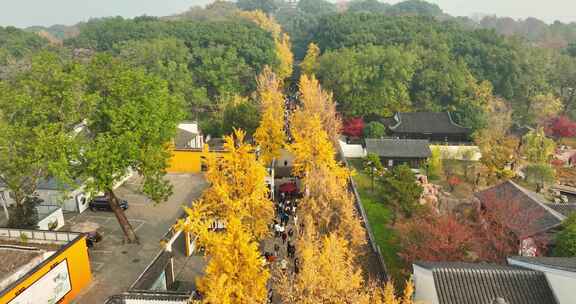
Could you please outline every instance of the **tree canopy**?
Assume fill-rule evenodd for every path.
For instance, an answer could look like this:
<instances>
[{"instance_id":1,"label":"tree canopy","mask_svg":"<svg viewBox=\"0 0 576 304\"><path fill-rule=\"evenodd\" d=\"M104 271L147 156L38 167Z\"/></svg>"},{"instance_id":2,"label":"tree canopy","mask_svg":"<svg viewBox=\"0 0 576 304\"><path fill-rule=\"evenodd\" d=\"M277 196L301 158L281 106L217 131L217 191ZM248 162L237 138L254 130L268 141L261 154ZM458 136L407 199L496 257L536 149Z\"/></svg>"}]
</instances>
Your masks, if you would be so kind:
<instances>
[{"instance_id":1,"label":"tree canopy","mask_svg":"<svg viewBox=\"0 0 576 304\"><path fill-rule=\"evenodd\" d=\"M151 17L139 17L132 19L117 17L92 20L80 25L80 33L77 37L64 41L67 46L94 49L98 51L111 51L129 56L130 54L145 55L140 61L149 65L165 65L178 69L184 67L185 60L193 85L187 88L194 90L201 98L204 91L211 100L234 95L246 95L255 88L253 79L265 65L276 67L279 63L275 50L274 40L270 34L248 21L240 18L232 18L221 21L209 21L187 20L166 21ZM159 62L153 62L152 59L163 59ZM194 99L199 96L193 95L187 99ZM137 43L133 41L154 41Z\"/></svg>"}]
</instances>

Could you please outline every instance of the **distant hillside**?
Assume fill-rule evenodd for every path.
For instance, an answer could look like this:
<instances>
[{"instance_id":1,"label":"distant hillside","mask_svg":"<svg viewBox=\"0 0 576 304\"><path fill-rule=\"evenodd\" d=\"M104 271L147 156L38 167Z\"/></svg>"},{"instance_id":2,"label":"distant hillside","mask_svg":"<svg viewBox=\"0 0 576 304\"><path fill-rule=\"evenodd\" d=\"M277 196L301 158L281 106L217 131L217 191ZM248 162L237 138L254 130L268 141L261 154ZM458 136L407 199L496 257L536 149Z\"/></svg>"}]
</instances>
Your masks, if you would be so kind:
<instances>
[{"instance_id":1,"label":"distant hillside","mask_svg":"<svg viewBox=\"0 0 576 304\"><path fill-rule=\"evenodd\" d=\"M48 40L55 39L62 41L66 39L76 37L79 33L79 25L77 24L69 26L65 25L53 25L49 27L39 26L32 26L24 29L25 31L39 33L46 33L50 35L47 36ZM42 35L46 37L46 34Z\"/></svg>"}]
</instances>

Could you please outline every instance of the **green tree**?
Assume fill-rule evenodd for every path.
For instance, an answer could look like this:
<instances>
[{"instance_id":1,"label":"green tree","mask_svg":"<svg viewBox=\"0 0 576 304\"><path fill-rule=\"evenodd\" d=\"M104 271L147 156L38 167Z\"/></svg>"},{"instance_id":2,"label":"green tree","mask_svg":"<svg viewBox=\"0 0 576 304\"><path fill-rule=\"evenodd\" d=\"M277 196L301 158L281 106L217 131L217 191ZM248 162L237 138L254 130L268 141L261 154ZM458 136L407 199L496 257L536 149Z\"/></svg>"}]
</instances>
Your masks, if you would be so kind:
<instances>
[{"instance_id":1,"label":"green tree","mask_svg":"<svg viewBox=\"0 0 576 304\"><path fill-rule=\"evenodd\" d=\"M326 88L333 91L335 99L339 101L340 110L349 116L360 116L368 114L390 115L398 111L407 111L411 109L409 89L417 61L417 56L411 51L397 47L366 46L355 48L346 48L335 51L328 51L321 56L318 71L319 78Z\"/></svg>"},{"instance_id":2,"label":"green tree","mask_svg":"<svg viewBox=\"0 0 576 304\"><path fill-rule=\"evenodd\" d=\"M37 229L38 217L37 205L38 205L43 201L37 197L33 196L24 198L24 202L13 207L10 211L10 215L8 223L8 227L20 229Z\"/></svg>"},{"instance_id":3,"label":"green tree","mask_svg":"<svg viewBox=\"0 0 576 304\"><path fill-rule=\"evenodd\" d=\"M378 14L387 13L391 6L390 4L378 1L379 0L354 0L349 3L347 8L347 12L354 13L371 13Z\"/></svg>"},{"instance_id":4,"label":"green tree","mask_svg":"<svg viewBox=\"0 0 576 304\"><path fill-rule=\"evenodd\" d=\"M426 1L420 0L408 0L397 3L390 8L389 13L396 15L411 15L430 16L435 17L442 16L443 12L441 8L436 4L430 3Z\"/></svg>"},{"instance_id":5,"label":"green tree","mask_svg":"<svg viewBox=\"0 0 576 304\"><path fill-rule=\"evenodd\" d=\"M443 166L440 148L438 147L432 147L431 150L431 156L429 160L428 160L426 164L427 172L428 177L432 180L436 180L440 178L442 174L443 170Z\"/></svg>"},{"instance_id":6,"label":"green tree","mask_svg":"<svg viewBox=\"0 0 576 304\"><path fill-rule=\"evenodd\" d=\"M524 170L526 177L527 181L535 184L537 188L537 192L540 192L547 184L554 183L555 179L555 170L549 164L543 163L538 163L534 164L531 164L525 167Z\"/></svg>"},{"instance_id":7,"label":"green tree","mask_svg":"<svg viewBox=\"0 0 576 304\"><path fill-rule=\"evenodd\" d=\"M318 16L333 14L337 13L337 8L335 4L331 2L324 0L299 0L298 3L297 8L302 11L309 14L313 15Z\"/></svg>"},{"instance_id":8,"label":"green tree","mask_svg":"<svg viewBox=\"0 0 576 304\"><path fill-rule=\"evenodd\" d=\"M48 41L45 39L34 33L27 32L17 28L8 26L10 27L0 27L0 65L6 64L15 59L20 59L36 50L42 49L48 45Z\"/></svg>"},{"instance_id":9,"label":"green tree","mask_svg":"<svg viewBox=\"0 0 576 304\"><path fill-rule=\"evenodd\" d=\"M158 203L167 199L171 194L171 184L163 179L170 155L168 147L172 138L175 136L177 124L183 119L183 101L181 97L170 94L166 81L146 73L141 69L134 69L107 55L100 55L95 58L90 66L90 76L88 80L89 92L98 96L98 102L94 110L87 119L87 125L91 135L91 141L84 146L82 155L83 173L88 179L87 188L93 192L104 192L109 199L110 204L129 243L139 241L119 204L113 188L130 170L134 170L143 177L143 192L154 201Z\"/></svg>"},{"instance_id":10,"label":"green tree","mask_svg":"<svg viewBox=\"0 0 576 304\"><path fill-rule=\"evenodd\" d=\"M572 213L562 224L563 230L559 232L555 235L556 245L554 252L554 256L567 257L576 257L576 213Z\"/></svg>"},{"instance_id":11,"label":"green tree","mask_svg":"<svg viewBox=\"0 0 576 304\"><path fill-rule=\"evenodd\" d=\"M274 68L279 64L273 37L267 32L256 25L237 17L223 21L215 22L208 20L162 20L152 17L140 17L129 19L115 17L91 20L79 26L80 33L77 37L65 40L65 45L76 48L88 48L100 51L112 51L126 43L134 45L131 41L154 41L149 43L136 44L147 59L172 57L179 66L169 65L164 61L160 64L145 62L147 67L176 68L177 73L171 78L166 78L172 87L174 79L183 79L181 44L184 43L189 54L187 67L195 85L184 88L195 91L193 98L200 96L203 101L204 90L213 103L205 106L211 111L216 111L216 102L234 95L246 96L255 89L254 78L266 64ZM182 42L174 42L173 38ZM200 102L198 99L191 102Z\"/></svg>"},{"instance_id":12,"label":"green tree","mask_svg":"<svg viewBox=\"0 0 576 304\"><path fill-rule=\"evenodd\" d=\"M529 162L540 164L543 163L547 164L551 159L554 153L556 147L555 142L551 139L546 137L543 127L538 129L530 132L524 136L522 141L523 149L523 153Z\"/></svg>"},{"instance_id":13,"label":"green tree","mask_svg":"<svg viewBox=\"0 0 576 304\"><path fill-rule=\"evenodd\" d=\"M372 191L374 191L374 183L376 176L380 174L382 172L383 168L380 158L378 155L372 153L368 153L368 155L364 158L363 162L363 166L366 173L370 176L372 183Z\"/></svg>"},{"instance_id":14,"label":"green tree","mask_svg":"<svg viewBox=\"0 0 576 304\"><path fill-rule=\"evenodd\" d=\"M301 69L303 74L310 75L314 74L315 71L318 67L318 58L320 54L320 50L316 44L312 43L310 43L307 50L306 55L300 64Z\"/></svg>"},{"instance_id":15,"label":"green tree","mask_svg":"<svg viewBox=\"0 0 576 304\"><path fill-rule=\"evenodd\" d=\"M233 134L234 129L243 129L251 138L259 125L260 117L260 113L258 109L254 104L247 100L241 100L236 103L232 101L225 109L223 115L223 121L222 130L225 135Z\"/></svg>"},{"instance_id":16,"label":"green tree","mask_svg":"<svg viewBox=\"0 0 576 304\"><path fill-rule=\"evenodd\" d=\"M565 55L559 55L554 58L551 83L558 95L562 98L564 107L564 112L574 120L576 120L576 90L573 88L576 88L576 58ZM574 44L575 48L576 44Z\"/></svg>"},{"instance_id":17,"label":"green tree","mask_svg":"<svg viewBox=\"0 0 576 304\"><path fill-rule=\"evenodd\" d=\"M33 197L39 183L49 178L56 178L61 185L72 182L75 174L72 164L76 162L79 152L80 137L75 135L75 129L90 110L94 99L84 93L84 69L77 63L62 59L54 53L42 52L31 59L29 67L15 74L10 80L0 81L0 180L11 192L18 209Z\"/></svg>"},{"instance_id":18,"label":"green tree","mask_svg":"<svg viewBox=\"0 0 576 304\"><path fill-rule=\"evenodd\" d=\"M160 38L156 39L139 41L134 40L121 43L116 45L115 48L124 62L135 68L144 68L146 72L157 76L167 81L171 93L183 96L187 102L189 110L188 115L193 118L200 112L206 111L210 104L205 87L200 87L195 83L188 65L192 57L183 41L175 38Z\"/></svg>"},{"instance_id":19,"label":"green tree","mask_svg":"<svg viewBox=\"0 0 576 304\"><path fill-rule=\"evenodd\" d=\"M248 11L260 10L268 14L272 14L277 11L280 6L284 4L282 0L238 0L237 5L240 9Z\"/></svg>"},{"instance_id":20,"label":"green tree","mask_svg":"<svg viewBox=\"0 0 576 304\"><path fill-rule=\"evenodd\" d=\"M364 134L363 134L365 138L379 138L383 137L386 133L386 128L382 123L375 121L373 121L368 123L365 127L363 131Z\"/></svg>"},{"instance_id":21,"label":"green tree","mask_svg":"<svg viewBox=\"0 0 576 304\"><path fill-rule=\"evenodd\" d=\"M418 209L419 205L418 201L423 191L422 187L416 182L415 174L412 171L408 165L401 165L395 167L384 175L381 180L383 193L386 200L395 210L398 215L400 211L405 216L409 217Z\"/></svg>"}]
</instances>

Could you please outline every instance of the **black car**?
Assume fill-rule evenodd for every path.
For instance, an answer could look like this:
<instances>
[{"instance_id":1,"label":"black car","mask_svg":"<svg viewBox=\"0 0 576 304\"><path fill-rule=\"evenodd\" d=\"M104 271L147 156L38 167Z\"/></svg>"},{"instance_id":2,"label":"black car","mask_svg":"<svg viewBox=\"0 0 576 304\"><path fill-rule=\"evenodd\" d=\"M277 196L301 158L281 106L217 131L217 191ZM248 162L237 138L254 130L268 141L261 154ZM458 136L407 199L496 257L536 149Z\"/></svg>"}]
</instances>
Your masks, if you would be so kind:
<instances>
[{"instance_id":1,"label":"black car","mask_svg":"<svg viewBox=\"0 0 576 304\"><path fill-rule=\"evenodd\" d=\"M108 198L105 196L97 196L92 199L89 203L89 209L93 211L97 210L112 211L111 207L110 206ZM128 208L128 202L125 200L119 199L119 204L122 209L125 210Z\"/></svg>"}]
</instances>

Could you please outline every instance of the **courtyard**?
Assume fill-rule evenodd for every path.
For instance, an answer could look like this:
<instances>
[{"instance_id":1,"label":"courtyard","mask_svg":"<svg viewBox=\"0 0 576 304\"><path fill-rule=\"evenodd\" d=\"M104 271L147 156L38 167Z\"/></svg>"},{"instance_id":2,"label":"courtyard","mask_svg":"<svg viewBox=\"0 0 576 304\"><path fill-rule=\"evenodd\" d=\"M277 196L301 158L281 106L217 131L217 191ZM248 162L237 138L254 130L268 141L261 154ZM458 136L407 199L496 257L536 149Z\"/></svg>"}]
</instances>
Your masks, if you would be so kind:
<instances>
[{"instance_id":1,"label":"courtyard","mask_svg":"<svg viewBox=\"0 0 576 304\"><path fill-rule=\"evenodd\" d=\"M75 224L82 222L89 222L96 223L101 227L97 230L104 238L89 250L93 276L93 283L77 298L76 303L103 303L107 297L126 291L161 249L160 240L183 213L182 204L188 204L198 198L206 187L206 183L203 176L199 174L169 174L166 178L174 185L173 194L168 201L159 204L155 204L139 192L140 182L139 177L133 177L115 191L117 196L128 201L130 207L124 212L139 238L141 244L128 244L123 242L123 233L113 213L104 211L93 211L87 210L81 214L74 213L66 214L66 226L60 230L67 231Z\"/></svg>"}]
</instances>

